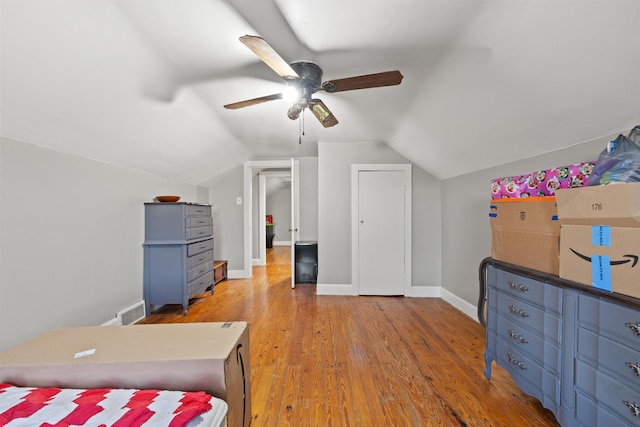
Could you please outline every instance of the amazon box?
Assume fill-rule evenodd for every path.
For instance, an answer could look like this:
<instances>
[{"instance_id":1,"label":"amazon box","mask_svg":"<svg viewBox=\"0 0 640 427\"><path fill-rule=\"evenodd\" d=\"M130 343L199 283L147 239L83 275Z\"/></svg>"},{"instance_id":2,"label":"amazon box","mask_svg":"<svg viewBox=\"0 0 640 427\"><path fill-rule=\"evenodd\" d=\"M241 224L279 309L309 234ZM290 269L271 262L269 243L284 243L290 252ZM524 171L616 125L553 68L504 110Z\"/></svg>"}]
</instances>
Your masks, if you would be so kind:
<instances>
[{"instance_id":1,"label":"amazon box","mask_svg":"<svg viewBox=\"0 0 640 427\"><path fill-rule=\"evenodd\" d=\"M490 220L492 232L492 245L491 252L492 258L551 274L558 275L559 269L559 237L560 229L557 219L556 201L554 197L532 197L532 198L492 200L490 204Z\"/></svg>"},{"instance_id":2,"label":"amazon box","mask_svg":"<svg viewBox=\"0 0 640 427\"><path fill-rule=\"evenodd\" d=\"M205 323L81 327L55 329L0 353L0 383L8 383L20 386L82 388L125 388L158 389L185 391L204 391L227 402L228 406L227 421L230 427L247 427L251 421L249 331L247 322L232 322L220 323Z\"/></svg>"},{"instance_id":3,"label":"amazon box","mask_svg":"<svg viewBox=\"0 0 640 427\"><path fill-rule=\"evenodd\" d=\"M562 224L560 235L560 277L600 289L640 298L640 266L638 262L640 254L640 228L630 227L616 227L597 225L582 225Z\"/></svg>"},{"instance_id":4,"label":"amazon box","mask_svg":"<svg viewBox=\"0 0 640 427\"><path fill-rule=\"evenodd\" d=\"M640 183L622 183L616 184L556 190L556 195L559 223L564 224L591 225L604 225L620 227L640 227Z\"/></svg>"}]
</instances>

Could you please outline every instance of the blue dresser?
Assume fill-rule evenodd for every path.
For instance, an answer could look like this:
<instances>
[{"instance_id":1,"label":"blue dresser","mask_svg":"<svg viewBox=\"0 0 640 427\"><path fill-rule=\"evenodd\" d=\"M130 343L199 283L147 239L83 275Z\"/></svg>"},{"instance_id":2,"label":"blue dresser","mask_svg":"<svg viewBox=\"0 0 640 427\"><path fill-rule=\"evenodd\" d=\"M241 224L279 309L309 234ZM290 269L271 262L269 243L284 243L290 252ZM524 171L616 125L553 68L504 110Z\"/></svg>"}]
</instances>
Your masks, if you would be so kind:
<instances>
[{"instance_id":1,"label":"blue dresser","mask_svg":"<svg viewBox=\"0 0 640 427\"><path fill-rule=\"evenodd\" d=\"M640 426L640 300L627 296L605 292L555 276L487 258L480 265L481 297L479 303L479 319L486 327L485 376L490 380L492 361L504 367L519 387L526 393L538 398L543 406L551 410L562 426Z\"/></svg>"},{"instance_id":2,"label":"blue dresser","mask_svg":"<svg viewBox=\"0 0 640 427\"><path fill-rule=\"evenodd\" d=\"M211 207L207 205L184 203L145 203L144 277L143 282L146 313L151 313L155 305L174 304L182 304L184 314L186 315L189 301L193 296L201 294L210 286L212 294L214 281L213 256L214 243Z\"/></svg>"}]
</instances>

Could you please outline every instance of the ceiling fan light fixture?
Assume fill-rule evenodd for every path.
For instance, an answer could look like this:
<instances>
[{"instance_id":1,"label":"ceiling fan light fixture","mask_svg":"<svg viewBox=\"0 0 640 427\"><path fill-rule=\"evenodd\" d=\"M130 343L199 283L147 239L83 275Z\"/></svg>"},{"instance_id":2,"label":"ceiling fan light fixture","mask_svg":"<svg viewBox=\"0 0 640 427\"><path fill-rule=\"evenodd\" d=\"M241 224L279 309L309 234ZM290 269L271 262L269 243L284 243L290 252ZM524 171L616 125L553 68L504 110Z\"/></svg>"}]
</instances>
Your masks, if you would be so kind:
<instances>
[{"instance_id":1,"label":"ceiling fan light fixture","mask_svg":"<svg viewBox=\"0 0 640 427\"><path fill-rule=\"evenodd\" d=\"M296 120L299 116L303 109L302 105L295 103L297 104L292 105L288 110L287 115L291 120Z\"/></svg>"},{"instance_id":2,"label":"ceiling fan light fixture","mask_svg":"<svg viewBox=\"0 0 640 427\"><path fill-rule=\"evenodd\" d=\"M311 111L321 123L325 127L330 127L334 126L339 123L336 118L330 110L326 106L321 100L317 99L311 99Z\"/></svg>"},{"instance_id":3,"label":"ceiling fan light fixture","mask_svg":"<svg viewBox=\"0 0 640 427\"><path fill-rule=\"evenodd\" d=\"M300 97L301 95L300 90L296 87L291 85L287 85L283 91L282 96L285 101L289 103L297 101Z\"/></svg>"}]
</instances>

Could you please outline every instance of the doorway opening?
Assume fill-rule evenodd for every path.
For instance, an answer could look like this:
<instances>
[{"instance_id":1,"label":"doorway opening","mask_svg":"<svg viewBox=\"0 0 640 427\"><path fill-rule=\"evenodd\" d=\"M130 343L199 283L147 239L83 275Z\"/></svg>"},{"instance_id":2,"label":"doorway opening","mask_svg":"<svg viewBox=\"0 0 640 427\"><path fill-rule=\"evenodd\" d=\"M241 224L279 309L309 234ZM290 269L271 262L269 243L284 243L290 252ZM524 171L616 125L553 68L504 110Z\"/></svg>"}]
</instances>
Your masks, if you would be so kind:
<instances>
[{"instance_id":1,"label":"doorway opening","mask_svg":"<svg viewBox=\"0 0 640 427\"><path fill-rule=\"evenodd\" d=\"M291 205L292 201L291 192L291 170L279 171L269 169L259 172L258 216L265 219L265 228L261 224L257 224L259 228L259 257L253 260L253 265L265 265L268 261L265 250L273 245L280 246L285 245L290 246L291 232ZM273 221L271 226L267 226L266 221L267 217L271 217ZM268 235L271 231L271 237Z\"/></svg>"},{"instance_id":2,"label":"doorway opening","mask_svg":"<svg viewBox=\"0 0 640 427\"><path fill-rule=\"evenodd\" d=\"M291 245L291 265L294 266L294 245L299 235L299 161L294 159L285 160L250 161L245 163L244 170L244 277L252 277L252 265L266 265L266 194L267 180L279 178L290 180L291 192L291 198L290 207L291 211L289 227L282 228L289 233ZM292 273L291 285L295 288L295 281Z\"/></svg>"}]
</instances>

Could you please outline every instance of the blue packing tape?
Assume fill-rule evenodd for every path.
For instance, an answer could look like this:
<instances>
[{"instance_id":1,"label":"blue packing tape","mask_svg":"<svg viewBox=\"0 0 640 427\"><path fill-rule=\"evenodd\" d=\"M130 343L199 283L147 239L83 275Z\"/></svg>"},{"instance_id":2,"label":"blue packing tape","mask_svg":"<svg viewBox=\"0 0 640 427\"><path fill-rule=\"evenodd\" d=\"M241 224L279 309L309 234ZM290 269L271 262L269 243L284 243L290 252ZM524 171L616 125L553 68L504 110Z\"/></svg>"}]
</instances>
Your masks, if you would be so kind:
<instances>
[{"instance_id":1,"label":"blue packing tape","mask_svg":"<svg viewBox=\"0 0 640 427\"><path fill-rule=\"evenodd\" d=\"M592 270L592 283L593 287L607 291L611 292L612 290L610 257L606 256L596 255L592 255L592 260L591 264Z\"/></svg>"},{"instance_id":2,"label":"blue packing tape","mask_svg":"<svg viewBox=\"0 0 640 427\"><path fill-rule=\"evenodd\" d=\"M597 226L592 226L592 245L597 246L611 247L611 230L610 226L595 225Z\"/></svg>"}]
</instances>

